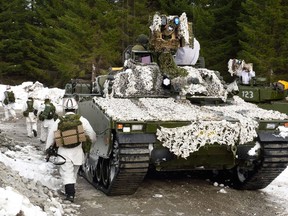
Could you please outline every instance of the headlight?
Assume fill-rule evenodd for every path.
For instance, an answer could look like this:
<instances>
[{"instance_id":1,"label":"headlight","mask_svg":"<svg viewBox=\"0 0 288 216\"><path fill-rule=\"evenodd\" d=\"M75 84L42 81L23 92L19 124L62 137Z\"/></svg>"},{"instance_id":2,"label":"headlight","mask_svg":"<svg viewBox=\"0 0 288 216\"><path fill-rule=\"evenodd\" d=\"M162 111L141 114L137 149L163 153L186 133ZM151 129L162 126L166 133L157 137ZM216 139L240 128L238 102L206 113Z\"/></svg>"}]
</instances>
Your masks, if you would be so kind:
<instances>
[{"instance_id":1,"label":"headlight","mask_svg":"<svg viewBox=\"0 0 288 216\"><path fill-rule=\"evenodd\" d=\"M278 126L274 123L267 123L266 128L267 129L274 129Z\"/></svg>"},{"instance_id":2,"label":"headlight","mask_svg":"<svg viewBox=\"0 0 288 216\"><path fill-rule=\"evenodd\" d=\"M143 125L139 124L136 125L132 124L132 129L131 127L132 131L139 131L143 129Z\"/></svg>"},{"instance_id":3,"label":"headlight","mask_svg":"<svg viewBox=\"0 0 288 216\"><path fill-rule=\"evenodd\" d=\"M122 131L127 133L131 131L130 127L125 127L124 125L123 129L124 130Z\"/></svg>"}]
</instances>

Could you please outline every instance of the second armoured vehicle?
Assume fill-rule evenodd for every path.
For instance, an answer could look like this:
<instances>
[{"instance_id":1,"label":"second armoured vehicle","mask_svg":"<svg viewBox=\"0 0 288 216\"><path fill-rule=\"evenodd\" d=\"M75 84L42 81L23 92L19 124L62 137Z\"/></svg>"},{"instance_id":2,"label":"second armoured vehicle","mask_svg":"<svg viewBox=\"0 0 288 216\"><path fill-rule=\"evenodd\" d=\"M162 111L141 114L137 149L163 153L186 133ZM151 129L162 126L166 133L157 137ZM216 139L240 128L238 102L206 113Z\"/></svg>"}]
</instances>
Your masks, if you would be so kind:
<instances>
[{"instance_id":1,"label":"second armoured vehicle","mask_svg":"<svg viewBox=\"0 0 288 216\"><path fill-rule=\"evenodd\" d=\"M184 58L186 52L197 54L193 45L193 36L185 12L180 16L170 16L155 14L150 25L150 37L145 50L127 49L125 53L125 61L124 66L105 75L96 77L91 88L93 96L79 98L79 113L88 119L97 134L97 142L93 144L91 149L82 168L86 179L97 188L108 195L114 195L133 194L140 185L149 169L160 171L207 170L225 171L232 180L232 186L241 189L257 189L264 188L286 168L288 161L288 116L282 113L264 110L237 97L229 99L226 87L221 80L218 72L202 68L197 69L191 64L175 65L174 56L182 52L179 58Z\"/></svg>"},{"instance_id":2,"label":"second armoured vehicle","mask_svg":"<svg viewBox=\"0 0 288 216\"><path fill-rule=\"evenodd\" d=\"M278 83L269 83L266 78L256 76L250 80L249 84L243 84L240 78L237 82L238 88L239 88L239 92L238 96L245 100L245 101L257 104L260 107L269 110L275 110L283 113L288 114L288 90L276 88ZM228 69L231 74L235 74L239 73L242 69L243 65L246 64L244 60L232 59L228 63Z\"/></svg>"}]
</instances>

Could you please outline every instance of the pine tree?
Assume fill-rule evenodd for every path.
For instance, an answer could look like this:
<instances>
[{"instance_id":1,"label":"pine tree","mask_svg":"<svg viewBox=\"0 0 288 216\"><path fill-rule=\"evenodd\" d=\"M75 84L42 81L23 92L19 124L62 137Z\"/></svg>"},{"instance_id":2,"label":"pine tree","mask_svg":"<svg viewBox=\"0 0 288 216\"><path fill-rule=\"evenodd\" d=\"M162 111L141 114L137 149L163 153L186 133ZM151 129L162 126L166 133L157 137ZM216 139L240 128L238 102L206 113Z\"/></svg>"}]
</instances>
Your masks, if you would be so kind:
<instances>
[{"instance_id":1,"label":"pine tree","mask_svg":"<svg viewBox=\"0 0 288 216\"><path fill-rule=\"evenodd\" d=\"M230 59L236 57L239 50L239 44L238 39L239 29L237 25L237 19L239 16L241 9L241 1L237 0L221 0L223 1L211 0L204 1L195 1L193 12L194 33L196 37L199 41L201 46L201 55L205 57L206 67L212 69L219 71L226 81L229 81L230 76L227 71L227 64Z\"/></svg>"},{"instance_id":2,"label":"pine tree","mask_svg":"<svg viewBox=\"0 0 288 216\"><path fill-rule=\"evenodd\" d=\"M287 26L288 22L287 1L276 0L272 1L258 0L247 0L243 5L244 11L242 14L239 24L243 33L241 39L242 50L239 54L239 57L246 60L246 62L252 62L257 75L260 76L270 77L272 82L273 80L270 75L283 73L287 71L287 45L288 39Z\"/></svg>"},{"instance_id":3,"label":"pine tree","mask_svg":"<svg viewBox=\"0 0 288 216\"><path fill-rule=\"evenodd\" d=\"M164 13L168 15L179 15L179 16L184 12L185 12L188 18L192 18L193 10L193 1L189 0L159 0L160 6L160 12Z\"/></svg>"},{"instance_id":4,"label":"pine tree","mask_svg":"<svg viewBox=\"0 0 288 216\"><path fill-rule=\"evenodd\" d=\"M31 21L33 14L30 13L30 9L27 4L27 1L23 0L13 0L9 1L1 1L0 6L0 22L1 30L0 35L1 39L0 46L1 57L0 62L0 75L2 80L8 80L8 82L12 82L15 78L24 77L29 72L28 68L30 64L34 64L26 57L29 55L31 47L30 46L31 36L27 33L26 24L27 22ZM15 77L9 79L6 77Z\"/></svg>"}]
</instances>

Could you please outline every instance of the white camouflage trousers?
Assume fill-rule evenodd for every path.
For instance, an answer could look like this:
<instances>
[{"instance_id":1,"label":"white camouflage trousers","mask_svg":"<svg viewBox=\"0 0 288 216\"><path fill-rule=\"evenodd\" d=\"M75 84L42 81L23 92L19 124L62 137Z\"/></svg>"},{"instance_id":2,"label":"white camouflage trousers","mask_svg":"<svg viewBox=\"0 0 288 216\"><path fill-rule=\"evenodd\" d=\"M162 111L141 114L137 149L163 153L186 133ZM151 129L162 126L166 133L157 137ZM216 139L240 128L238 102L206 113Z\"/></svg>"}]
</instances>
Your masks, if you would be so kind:
<instances>
[{"instance_id":1,"label":"white camouflage trousers","mask_svg":"<svg viewBox=\"0 0 288 216\"><path fill-rule=\"evenodd\" d=\"M32 137L34 136L33 131L34 129L37 133L37 116L35 116L33 112L29 112L28 117L26 117L26 121L27 135L28 137Z\"/></svg>"},{"instance_id":2,"label":"white camouflage trousers","mask_svg":"<svg viewBox=\"0 0 288 216\"><path fill-rule=\"evenodd\" d=\"M10 116L14 119L16 119L16 113L14 107L14 103L12 104L10 104L4 105L3 109L4 107L4 116L5 116L3 120L7 120L5 121L9 120Z\"/></svg>"},{"instance_id":3,"label":"white camouflage trousers","mask_svg":"<svg viewBox=\"0 0 288 216\"><path fill-rule=\"evenodd\" d=\"M53 120L55 119L45 119L45 120L41 122L40 141L44 143L44 141L45 143L48 135L48 133L55 121Z\"/></svg>"},{"instance_id":4,"label":"white camouflage trousers","mask_svg":"<svg viewBox=\"0 0 288 216\"><path fill-rule=\"evenodd\" d=\"M80 165L74 165L72 161L68 158L66 156L66 162L62 165L60 166L59 171L60 174L64 185L69 184L75 184L77 179L77 174L80 167Z\"/></svg>"}]
</instances>

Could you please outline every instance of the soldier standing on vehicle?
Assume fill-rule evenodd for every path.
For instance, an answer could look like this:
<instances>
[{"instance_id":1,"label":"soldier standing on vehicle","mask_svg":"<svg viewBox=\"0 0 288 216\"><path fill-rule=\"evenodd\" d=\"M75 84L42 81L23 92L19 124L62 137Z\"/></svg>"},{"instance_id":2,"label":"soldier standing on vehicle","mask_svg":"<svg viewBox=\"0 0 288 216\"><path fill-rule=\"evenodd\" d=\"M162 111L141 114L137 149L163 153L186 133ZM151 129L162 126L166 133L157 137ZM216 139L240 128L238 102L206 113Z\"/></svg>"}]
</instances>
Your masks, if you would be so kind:
<instances>
[{"instance_id":1,"label":"soldier standing on vehicle","mask_svg":"<svg viewBox=\"0 0 288 216\"><path fill-rule=\"evenodd\" d=\"M60 166L59 170L65 189L66 200L74 202L75 192L75 186L77 178L77 174L80 167L85 161L85 156L83 150L83 145L89 138L93 145L96 141L96 134L87 119L77 114L75 114L78 108L78 104L74 98L65 98L63 103L64 107L63 107L65 114L64 116L57 119L53 125L51 129L47 138L46 147L46 153L49 148L55 144L59 147L58 150L58 154L65 158L66 162Z\"/></svg>"},{"instance_id":2,"label":"soldier standing on vehicle","mask_svg":"<svg viewBox=\"0 0 288 216\"><path fill-rule=\"evenodd\" d=\"M37 108L32 97L28 97L28 98L25 104L24 102L23 109L23 116L26 117L26 124L27 132L27 136L31 138L32 136L37 137Z\"/></svg>"},{"instance_id":3,"label":"soldier standing on vehicle","mask_svg":"<svg viewBox=\"0 0 288 216\"><path fill-rule=\"evenodd\" d=\"M4 110L4 115L5 117L1 120L6 121L8 121L10 119L10 115L11 116L13 120L17 120L15 109L15 95L13 91L12 91L10 86L8 84L6 87L6 91L4 93L3 102L2 102Z\"/></svg>"},{"instance_id":4,"label":"soldier standing on vehicle","mask_svg":"<svg viewBox=\"0 0 288 216\"><path fill-rule=\"evenodd\" d=\"M41 104L38 110L39 110L39 115L38 117L41 122L40 141L41 143L45 143L50 129L57 118L58 116L56 113L56 109L54 105L50 100L49 96L46 96L44 102L44 104Z\"/></svg>"},{"instance_id":5,"label":"soldier standing on vehicle","mask_svg":"<svg viewBox=\"0 0 288 216\"><path fill-rule=\"evenodd\" d=\"M254 77L255 77L255 73L252 69L248 70L250 69L246 67L243 67L243 69L240 75L240 76L242 83L243 84L247 85L249 84L251 79Z\"/></svg>"}]
</instances>

